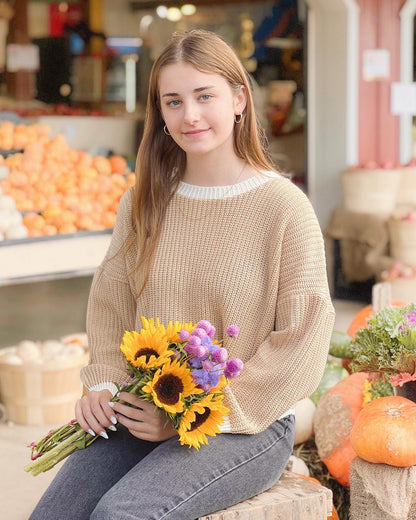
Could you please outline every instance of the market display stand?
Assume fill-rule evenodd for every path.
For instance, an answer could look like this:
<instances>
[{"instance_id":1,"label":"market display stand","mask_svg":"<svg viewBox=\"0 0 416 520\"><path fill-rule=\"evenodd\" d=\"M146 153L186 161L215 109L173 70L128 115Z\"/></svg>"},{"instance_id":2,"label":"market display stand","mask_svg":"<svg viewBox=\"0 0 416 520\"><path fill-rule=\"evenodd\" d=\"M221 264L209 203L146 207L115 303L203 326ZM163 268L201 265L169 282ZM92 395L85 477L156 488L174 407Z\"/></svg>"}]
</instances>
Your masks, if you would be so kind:
<instances>
[{"instance_id":1,"label":"market display stand","mask_svg":"<svg viewBox=\"0 0 416 520\"><path fill-rule=\"evenodd\" d=\"M384 464L376 464L367 462L357 456L352 462L350 472L351 477L350 500L350 520L414 520L416 516L416 467L395 467Z\"/></svg>"},{"instance_id":2,"label":"market display stand","mask_svg":"<svg viewBox=\"0 0 416 520\"><path fill-rule=\"evenodd\" d=\"M85 313L89 289L93 273L103 258L109 246L112 230L96 232L81 232L71 235L57 235L53 237L44 237L33 239L11 240L0 242L0 331L0 348L13 344L24 339L43 340L59 337L63 335L85 330Z\"/></svg>"},{"instance_id":3,"label":"market display stand","mask_svg":"<svg viewBox=\"0 0 416 520\"><path fill-rule=\"evenodd\" d=\"M332 516L332 491L328 488L305 479L294 473L285 470L278 482L268 490L252 498L221 511L200 518L197 520L266 520L270 519L279 520L326 520Z\"/></svg>"}]
</instances>

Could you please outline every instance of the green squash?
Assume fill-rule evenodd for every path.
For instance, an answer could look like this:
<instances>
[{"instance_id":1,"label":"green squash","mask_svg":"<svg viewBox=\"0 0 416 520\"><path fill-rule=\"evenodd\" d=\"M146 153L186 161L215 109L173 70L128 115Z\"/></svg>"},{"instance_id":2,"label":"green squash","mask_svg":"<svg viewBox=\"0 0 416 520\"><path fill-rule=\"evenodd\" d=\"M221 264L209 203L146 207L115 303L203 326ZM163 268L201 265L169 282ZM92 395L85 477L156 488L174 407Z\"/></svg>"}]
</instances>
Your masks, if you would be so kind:
<instances>
[{"instance_id":1,"label":"green squash","mask_svg":"<svg viewBox=\"0 0 416 520\"><path fill-rule=\"evenodd\" d=\"M310 397L310 398L314 403L316 405L323 395L331 388L340 381L345 378L349 376L349 372L335 361L327 361L322 378L317 388Z\"/></svg>"},{"instance_id":2,"label":"green squash","mask_svg":"<svg viewBox=\"0 0 416 520\"><path fill-rule=\"evenodd\" d=\"M337 358L350 359L353 357L351 347L352 339L347 333L335 330L331 334L329 354Z\"/></svg>"}]
</instances>

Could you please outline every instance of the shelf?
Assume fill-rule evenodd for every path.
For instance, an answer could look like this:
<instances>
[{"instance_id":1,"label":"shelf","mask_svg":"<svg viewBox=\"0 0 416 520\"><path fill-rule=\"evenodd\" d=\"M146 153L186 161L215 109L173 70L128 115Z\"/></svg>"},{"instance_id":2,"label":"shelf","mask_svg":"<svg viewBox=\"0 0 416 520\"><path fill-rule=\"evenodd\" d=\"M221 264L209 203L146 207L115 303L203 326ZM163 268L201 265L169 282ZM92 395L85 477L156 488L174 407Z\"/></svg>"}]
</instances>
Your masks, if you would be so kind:
<instances>
[{"instance_id":1,"label":"shelf","mask_svg":"<svg viewBox=\"0 0 416 520\"><path fill-rule=\"evenodd\" d=\"M104 257L110 243L112 230L96 232L81 232L71 235L59 235L51 237L43 237L34 239L12 240L0 242L0 286L26 282L57 279L91 275Z\"/></svg>"}]
</instances>

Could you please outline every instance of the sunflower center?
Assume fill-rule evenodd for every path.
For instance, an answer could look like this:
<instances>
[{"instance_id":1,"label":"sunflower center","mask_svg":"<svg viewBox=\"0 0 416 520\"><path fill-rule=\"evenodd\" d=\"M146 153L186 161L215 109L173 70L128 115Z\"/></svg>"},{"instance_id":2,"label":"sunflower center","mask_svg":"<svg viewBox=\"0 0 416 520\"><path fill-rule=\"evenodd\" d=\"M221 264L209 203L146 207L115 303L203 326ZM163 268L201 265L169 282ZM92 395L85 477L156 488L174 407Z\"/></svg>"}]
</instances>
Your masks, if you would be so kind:
<instances>
[{"instance_id":1,"label":"sunflower center","mask_svg":"<svg viewBox=\"0 0 416 520\"><path fill-rule=\"evenodd\" d=\"M210 409L205 407L203 413L201 414L197 413L195 414L196 418L194 422L193 422L191 426L190 431L192 431L196 429L206 421L209 416L211 411Z\"/></svg>"},{"instance_id":2,"label":"sunflower center","mask_svg":"<svg viewBox=\"0 0 416 520\"><path fill-rule=\"evenodd\" d=\"M157 351L151 348L141 348L136 352L134 357L136 361L139 357L144 356L145 356L147 362L149 361L151 356L159 357L159 355Z\"/></svg>"},{"instance_id":3,"label":"sunflower center","mask_svg":"<svg viewBox=\"0 0 416 520\"><path fill-rule=\"evenodd\" d=\"M168 374L161 376L154 386L155 391L160 402L170 405L177 403L179 399L180 394L183 392L184 388L182 380L178 377L172 374Z\"/></svg>"}]
</instances>

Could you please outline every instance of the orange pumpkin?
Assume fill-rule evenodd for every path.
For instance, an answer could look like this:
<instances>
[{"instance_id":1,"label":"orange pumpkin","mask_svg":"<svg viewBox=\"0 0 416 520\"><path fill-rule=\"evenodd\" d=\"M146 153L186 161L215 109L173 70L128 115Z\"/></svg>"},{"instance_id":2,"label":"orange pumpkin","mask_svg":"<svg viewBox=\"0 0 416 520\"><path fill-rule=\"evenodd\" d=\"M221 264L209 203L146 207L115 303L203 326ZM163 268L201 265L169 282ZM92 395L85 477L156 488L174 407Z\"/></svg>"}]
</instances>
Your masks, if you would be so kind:
<instances>
[{"instance_id":1,"label":"orange pumpkin","mask_svg":"<svg viewBox=\"0 0 416 520\"><path fill-rule=\"evenodd\" d=\"M350 433L357 417L362 409L364 384L368 377L368 373L361 372L352 374L340 381L326 392L318 402L314 417L314 424L315 442L319 457L326 466L330 474L343 486L350 487L350 463L356 455L350 441Z\"/></svg>"},{"instance_id":2,"label":"orange pumpkin","mask_svg":"<svg viewBox=\"0 0 416 520\"><path fill-rule=\"evenodd\" d=\"M367 326L367 319L377 313L373 309L372 305L370 304L359 311L354 317L349 326L347 330L347 334L354 338L356 332L360 329ZM406 305L408 303L401 300L395 299L391 299L391 306L398 306L398 307Z\"/></svg>"},{"instance_id":3,"label":"orange pumpkin","mask_svg":"<svg viewBox=\"0 0 416 520\"><path fill-rule=\"evenodd\" d=\"M362 409L357 418L351 431L350 438L353 449L357 455L368 462L388 464L392 466L403 467L416 465L416 403L400 396L386 396L372 401Z\"/></svg>"}]
</instances>

